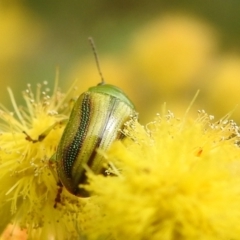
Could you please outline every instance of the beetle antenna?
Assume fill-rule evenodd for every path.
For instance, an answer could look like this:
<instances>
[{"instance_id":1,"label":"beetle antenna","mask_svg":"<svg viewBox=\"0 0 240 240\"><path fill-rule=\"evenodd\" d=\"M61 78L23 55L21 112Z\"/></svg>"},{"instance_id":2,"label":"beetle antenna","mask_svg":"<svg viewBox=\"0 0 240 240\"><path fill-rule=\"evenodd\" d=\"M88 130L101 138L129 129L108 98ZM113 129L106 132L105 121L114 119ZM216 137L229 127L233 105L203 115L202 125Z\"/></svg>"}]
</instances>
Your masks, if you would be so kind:
<instances>
[{"instance_id":1,"label":"beetle antenna","mask_svg":"<svg viewBox=\"0 0 240 240\"><path fill-rule=\"evenodd\" d=\"M97 85L101 85L105 84L105 83L102 72L101 71L101 70L98 57L95 44L94 43L93 38L91 37L88 38L89 41L94 54L95 59L98 71L101 78L101 82Z\"/></svg>"}]
</instances>

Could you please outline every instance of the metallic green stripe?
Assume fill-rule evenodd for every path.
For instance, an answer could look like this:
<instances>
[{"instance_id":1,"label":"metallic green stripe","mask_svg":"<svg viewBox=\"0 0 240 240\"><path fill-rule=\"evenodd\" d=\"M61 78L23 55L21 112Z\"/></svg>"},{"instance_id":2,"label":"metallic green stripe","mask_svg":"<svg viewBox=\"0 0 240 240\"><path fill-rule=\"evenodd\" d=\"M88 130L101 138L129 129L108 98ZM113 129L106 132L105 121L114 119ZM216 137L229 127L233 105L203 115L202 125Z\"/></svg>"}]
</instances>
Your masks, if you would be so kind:
<instances>
[{"instance_id":1,"label":"metallic green stripe","mask_svg":"<svg viewBox=\"0 0 240 240\"><path fill-rule=\"evenodd\" d=\"M71 142L65 147L63 157L62 155L63 164L63 168L67 178L72 178L72 168L82 146L86 136L86 133L88 129L90 114L91 109L90 96L86 94L84 94L84 96L81 102L80 121L78 127L76 126L77 130ZM71 116L70 119L76 117L74 114L74 108L73 113L74 116Z\"/></svg>"}]
</instances>

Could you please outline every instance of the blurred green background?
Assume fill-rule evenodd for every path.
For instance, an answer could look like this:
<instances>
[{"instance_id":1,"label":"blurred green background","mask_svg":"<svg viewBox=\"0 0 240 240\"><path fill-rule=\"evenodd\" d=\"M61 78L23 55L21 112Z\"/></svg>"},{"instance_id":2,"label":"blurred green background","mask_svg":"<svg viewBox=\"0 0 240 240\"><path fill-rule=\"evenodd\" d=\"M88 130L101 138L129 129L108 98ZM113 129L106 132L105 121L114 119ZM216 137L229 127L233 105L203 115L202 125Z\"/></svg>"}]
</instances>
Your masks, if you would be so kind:
<instances>
[{"instance_id":1,"label":"blurred green background","mask_svg":"<svg viewBox=\"0 0 240 240\"><path fill-rule=\"evenodd\" d=\"M54 84L57 65L60 70L60 86L65 92L73 81L78 79L78 88L79 94L100 81L92 51L87 40L89 36L93 37L97 46L100 63L106 82L117 85L123 89L136 105L142 124L152 120L155 114L160 111L163 102L167 102L167 108L174 112L176 116L182 116L197 90L200 89L200 94L191 111L196 115L196 109L203 109L212 114L218 119L234 109L240 101L240 54L239 50L240 42L240 1L234 0L197 0L193 1L187 0L154 0L122 1L116 0L48 1L44 0L40 1L21 0L4 1L0 0L0 83L1 89L0 102L11 108L9 97L6 89L9 85L13 90L18 103L22 104L21 92L26 88L26 83L31 83L33 90L37 84L47 80L51 89ZM239 106L231 117L240 124Z\"/></svg>"}]
</instances>

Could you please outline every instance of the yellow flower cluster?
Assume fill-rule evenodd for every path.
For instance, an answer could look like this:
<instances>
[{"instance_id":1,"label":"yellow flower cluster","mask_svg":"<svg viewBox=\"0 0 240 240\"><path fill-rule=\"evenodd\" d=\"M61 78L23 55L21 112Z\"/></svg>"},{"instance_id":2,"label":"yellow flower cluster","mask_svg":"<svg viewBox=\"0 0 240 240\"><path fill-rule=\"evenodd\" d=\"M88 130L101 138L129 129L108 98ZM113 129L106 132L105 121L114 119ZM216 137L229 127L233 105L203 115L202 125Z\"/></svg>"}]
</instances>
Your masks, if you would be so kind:
<instances>
[{"instance_id":1,"label":"yellow flower cluster","mask_svg":"<svg viewBox=\"0 0 240 240\"><path fill-rule=\"evenodd\" d=\"M202 239L206 240L221 239L239 239L240 233L239 221L240 215L240 155L238 126L232 121L226 118L214 123L213 117L200 110L197 120L186 119L179 120L171 113L162 116L158 115L155 120L144 128L136 123L135 129L127 133L133 141L128 139L124 142L116 142L112 147L107 156L108 160L118 165L121 170L120 176L112 179L99 176L91 176L91 184L89 188L97 194L96 203L101 206L102 217L93 223L94 229L89 234L94 240L99 236L108 236L110 232L113 239L118 239L185 240Z\"/></svg>"},{"instance_id":2,"label":"yellow flower cluster","mask_svg":"<svg viewBox=\"0 0 240 240\"><path fill-rule=\"evenodd\" d=\"M26 102L26 107L17 107L11 90L9 90L15 113L13 114L5 109L1 110L0 115L1 120L0 151L0 219L1 217L0 228L1 233L5 229L7 224L12 223L12 235L18 226L23 229L27 229L28 239L76 239L79 235L79 230L76 226L77 220L81 212L82 205L85 204L83 200L71 195L64 188L61 197L61 201L59 204L56 199L58 192L58 178L56 172L54 161L51 161L51 157L55 152L63 131L64 121L69 115L72 105L69 93L65 95L61 93L55 88L53 96L51 97L47 95L48 87L39 85L36 94L33 94L30 85L24 93L24 98Z\"/></svg>"},{"instance_id":3,"label":"yellow flower cluster","mask_svg":"<svg viewBox=\"0 0 240 240\"><path fill-rule=\"evenodd\" d=\"M192 239L207 240L239 239L240 233L239 221L240 217L240 145L239 127L227 117L215 122L214 117L201 110L195 120L186 115L183 119L176 118L173 113L164 110L151 122L144 127L134 120L126 123L126 127L123 131L126 136L125 140L115 142L108 152L102 152L118 176L106 177L89 173L89 184L85 187L93 194L90 198L82 199L72 195L63 189L60 200L56 202L56 197L58 193L58 179L54 162L51 157L55 152L63 130L64 120L68 117L71 110L69 94L65 96L55 89L52 97L47 96L45 91L41 94L40 85L34 97L30 87L24 94L27 107L17 107L10 90L10 95L14 106L16 117L5 109L1 109L0 162L0 227L1 233L10 222L14 231L18 227L27 230L28 239L101 239L118 240L127 239L188 240Z\"/></svg>"}]
</instances>

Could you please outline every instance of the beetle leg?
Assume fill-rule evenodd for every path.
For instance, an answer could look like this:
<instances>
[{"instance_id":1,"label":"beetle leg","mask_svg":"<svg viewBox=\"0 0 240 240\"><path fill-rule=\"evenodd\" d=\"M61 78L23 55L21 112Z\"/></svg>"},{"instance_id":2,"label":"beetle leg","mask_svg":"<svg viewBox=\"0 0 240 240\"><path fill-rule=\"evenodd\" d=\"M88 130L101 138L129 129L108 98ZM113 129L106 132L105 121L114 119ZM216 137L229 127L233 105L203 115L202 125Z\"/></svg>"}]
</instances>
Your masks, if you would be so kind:
<instances>
[{"instance_id":1,"label":"beetle leg","mask_svg":"<svg viewBox=\"0 0 240 240\"><path fill-rule=\"evenodd\" d=\"M39 135L37 139L34 139L25 131L22 132L26 135L26 138L25 139L33 143L35 143L43 141L45 139L52 129L53 129L58 125L62 125L67 123L68 121L68 119L64 119L66 120L62 120L57 122L53 124L49 127L43 132Z\"/></svg>"},{"instance_id":2,"label":"beetle leg","mask_svg":"<svg viewBox=\"0 0 240 240\"><path fill-rule=\"evenodd\" d=\"M57 185L58 187L58 189L57 194L55 199L54 208L57 208L57 204L60 203L61 203L61 195L63 188L63 186L61 182L59 180Z\"/></svg>"},{"instance_id":3,"label":"beetle leg","mask_svg":"<svg viewBox=\"0 0 240 240\"><path fill-rule=\"evenodd\" d=\"M57 204L60 203L61 203L61 195L63 188L63 186L58 177L55 169L56 154L55 152L49 160L49 168L57 183L57 193L55 199L54 208L57 208Z\"/></svg>"}]
</instances>

